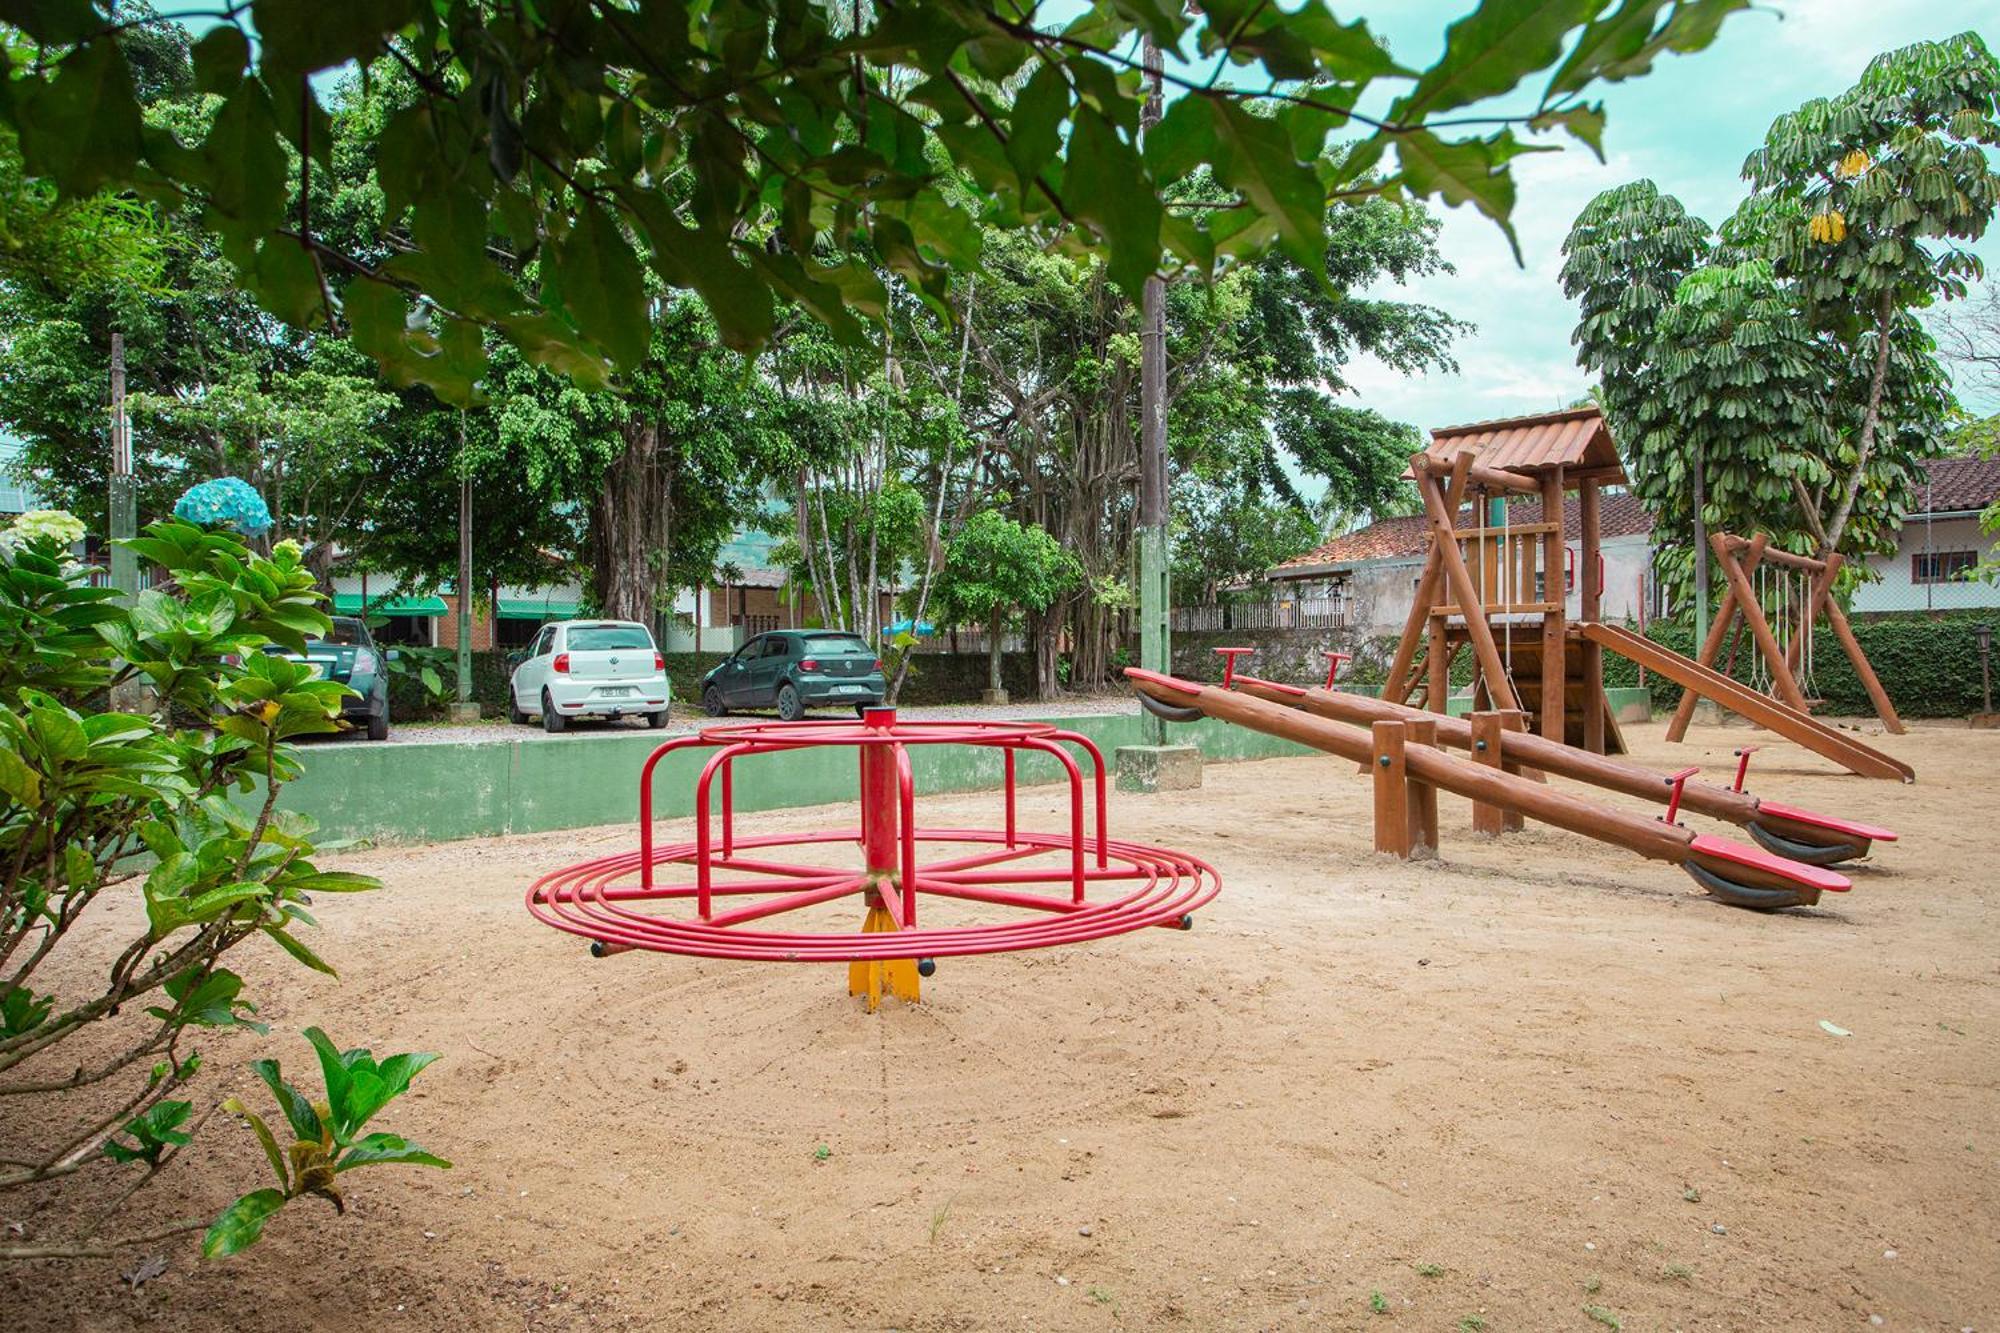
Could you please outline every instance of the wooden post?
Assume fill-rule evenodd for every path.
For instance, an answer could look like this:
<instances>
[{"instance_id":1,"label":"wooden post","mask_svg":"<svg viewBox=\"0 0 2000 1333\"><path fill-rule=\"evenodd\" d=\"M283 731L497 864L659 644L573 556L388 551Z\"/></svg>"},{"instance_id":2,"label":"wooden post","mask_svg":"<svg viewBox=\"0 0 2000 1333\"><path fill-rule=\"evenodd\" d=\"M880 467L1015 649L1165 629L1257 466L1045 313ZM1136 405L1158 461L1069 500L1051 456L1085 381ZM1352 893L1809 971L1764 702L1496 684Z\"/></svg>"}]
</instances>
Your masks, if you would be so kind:
<instances>
[{"instance_id":1,"label":"wooden post","mask_svg":"<svg viewBox=\"0 0 2000 1333\"><path fill-rule=\"evenodd\" d=\"M1478 763L1497 769L1501 767L1503 759L1502 740L1503 726L1501 713L1492 711L1477 711L1470 715L1472 758ZM1504 810L1500 807L1475 800L1472 809L1472 825L1475 833L1484 836L1498 836L1503 830Z\"/></svg>"},{"instance_id":2,"label":"wooden post","mask_svg":"<svg viewBox=\"0 0 2000 1333\"><path fill-rule=\"evenodd\" d=\"M1452 515L1446 508L1436 486L1419 484L1432 530L1434 549L1443 566L1447 583L1460 608L1481 672L1487 679L1494 698L1508 707L1518 707L1511 684L1507 679L1490 627L1484 614L1481 599L1459 550Z\"/></svg>"},{"instance_id":3,"label":"wooden post","mask_svg":"<svg viewBox=\"0 0 2000 1333\"><path fill-rule=\"evenodd\" d=\"M1409 691L1409 675L1418 643L1425 633L1430 611L1440 600L1444 572L1434 539L1419 579L1404 629L1385 681L1382 697L1403 703ZM1445 485L1444 497L1446 509L1454 514L1464 490L1472 456L1468 451L1457 456ZM1420 490L1433 479L1422 465L1426 456L1420 452L1411 459L1412 480Z\"/></svg>"},{"instance_id":4,"label":"wooden post","mask_svg":"<svg viewBox=\"0 0 2000 1333\"><path fill-rule=\"evenodd\" d=\"M1408 819L1413 845L1413 854L1419 857L1436 857L1439 851L1437 787L1413 778L1406 783ZM1438 728L1435 719L1410 720L1407 724L1407 743L1437 749Z\"/></svg>"},{"instance_id":5,"label":"wooden post","mask_svg":"<svg viewBox=\"0 0 2000 1333\"><path fill-rule=\"evenodd\" d=\"M1733 627L1737 609L1733 591L1723 602L1710 626L1696 659L1699 665L1715 670L1725 643ZM1670 742L1679 742L1683 740L1700 697L1693 691L1684 689L1664 737ZM1743 566L1746 576L1754 572L1762 557L1763 547L1754 543L1744 554Z\"/></svg>"},{"instance_id":6,"label":"wooden post","mask_svg":"<svg viewBox=\"0 0 2000 1333\"><path fill-rule=\"evenodd\" d=\"M1862 682L1880 719L1891 734L1905 735L1906 729L1861 647L1843 610L1829 592L1825 605L1830 625ZM1828 556L1830 565L1840 561L1838 553Z\"/></svg>"},{"instance_id":7,"label":"wooden post","mask_svg":"<svg viewBox=\"0 0 2000 1333\"><path fill-rule=\"evenodd\" d=\"M1499 711L1500 724L1503 732L1521 733L1526 731L1527 715L1522 709ZM1501 747L1502 769L1507 773L1525 776L1538 781L1547 781L1540 769L1527 768L1507 758L1504 737ZM1521 831L1524 827L1524 818L1518 810L1508 809L1502 811L1502 832Z\"/></svg>"},{"instance_id":8,"label":"wooden post","mask_svg":"<svg viewBox=\"0 0 2000 1333\"><path fill-rule=\"evenodd\" d=\"M1743 569L1730 556L1721 533L1713 538L1735 601L1747 621L1754 639L1770 670L1774 687L1781 701L1802 712L1808 711L1808 706L1795 679L1785 663L1785 658L1759 605L1753 587ZM1768 538L1762 533L1752 540L1751 550L1760 554Z\"/></svg>"},{"instance_id":9,"label":"wooden post","mask_svg":"<svg viewBox=\"0 0 2000 1333\"><path fill-rule=\"evenodd\" d=\"M1407 860L1411 855L1411 827L1405 763L1405 748L1408 724L1398 721L1378 721L1372 725L1374 804L1374 849Z\"/></svg>"},{"instance_id":10,"label":"wooden post","mask_svg":"<svg viewBox=\"0 0 2000 1333\"><path fill-rule=\"evenodd\" d=\"M1579 482L1579 619L1593 623L1601 616L1602 584L1600 572L1600 482L1593 477ZM1596 754L1605 754L1607 702L1604 695L1602 645L1587 639L1580 644L1581 666L1584 683L1584 709L1583 736L1585 748Z\"/></svg>"},{"instance_id":11,"label":"wooden post","mask_svg":"<svg viewBox=\"0 0 2000 1333\"><path fill-rule=\"evenodd\" d=\"M1565 546L1562 524L1564 483L1562 467L1556 467L1542 479L1542 520L1548 528L1543 537L1542 563L1544 586L1543 602L1556 608L1542 613L1541 691L1541 735L1560 743L1566 740L1566 644L1562 586Z\"/></svg>"},{"instance_id":12,"label":"wooden post","mask_svg":"<svg viewBox=\"0 0 2000 1333\"><path fill-rule=\"evenodd\" d=\"M1446 618L1442 615L1432 615L1429 619L1429 646L1427 652L1427 687L1426 708L1441 714L1447 712L1449 693L1449 676L1453 655L1450 645Z\"/></svg>"}]
</instances>

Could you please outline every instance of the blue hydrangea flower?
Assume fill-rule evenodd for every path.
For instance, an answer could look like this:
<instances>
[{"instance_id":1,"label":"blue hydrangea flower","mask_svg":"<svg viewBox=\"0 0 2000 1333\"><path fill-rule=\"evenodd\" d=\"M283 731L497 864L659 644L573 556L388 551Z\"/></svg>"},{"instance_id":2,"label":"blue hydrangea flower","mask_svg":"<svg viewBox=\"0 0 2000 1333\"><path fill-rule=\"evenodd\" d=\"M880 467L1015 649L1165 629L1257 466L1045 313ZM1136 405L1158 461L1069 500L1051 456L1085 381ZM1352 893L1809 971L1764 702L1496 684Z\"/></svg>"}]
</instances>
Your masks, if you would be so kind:
<instances>
[{"instance_id":1,"label":"blue hydrangea flower","mask_svg":"<svg viewBox=\"0 0 2000 1333\"><path fill-rule=\"evenodd\" d=\"M247 536L259 535L271 529L273 521L265 502L257 490L236 477L224 477L190 487L176 503L173 512L177 518L203 526L227 526Z\"/></svg>"}]
</instances>

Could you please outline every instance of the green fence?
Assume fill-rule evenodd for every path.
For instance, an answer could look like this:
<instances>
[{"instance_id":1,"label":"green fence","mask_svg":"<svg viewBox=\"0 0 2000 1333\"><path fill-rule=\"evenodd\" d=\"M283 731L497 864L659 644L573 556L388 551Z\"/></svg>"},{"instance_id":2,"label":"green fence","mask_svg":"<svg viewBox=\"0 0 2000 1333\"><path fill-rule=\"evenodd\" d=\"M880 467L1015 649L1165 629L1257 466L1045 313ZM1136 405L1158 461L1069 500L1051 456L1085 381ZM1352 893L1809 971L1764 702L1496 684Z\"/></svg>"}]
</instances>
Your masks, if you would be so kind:
<instances>
[{"instance_id":1,"label":"green fence","mask_svg":"<svg viewBox=\"0 0 2000 1333\"><path fill-rule=\"evenodd\" d=\"M434 741L387 745L321 744L306 749L304 777L286 789L282 804L317 819L324 839L418 842L554 830L636 820L638 774L660 737L532 737L500 741ZM826 746L738 760L735 778L736 808L750 811L845 801L856 797L856 762L852 749ZM998 751L956 745L911 747L918 793L985 790L1000 786L1002 761ZM1227 724L1205 721L1174 730L1174 739L1195 743L1208 761L1226 761L1315 753L1297 745ZM655 774L655 817L690 816L697 775L713 751L690 746L663 759ZM1144 743L1138 714L1057 718L1057 724L1091 738L1112 764L1116 747ZM1057 781L1063 774L1053 757L1022 754L1019 778L1025 784Z\"/></svg>"}]
</instances>

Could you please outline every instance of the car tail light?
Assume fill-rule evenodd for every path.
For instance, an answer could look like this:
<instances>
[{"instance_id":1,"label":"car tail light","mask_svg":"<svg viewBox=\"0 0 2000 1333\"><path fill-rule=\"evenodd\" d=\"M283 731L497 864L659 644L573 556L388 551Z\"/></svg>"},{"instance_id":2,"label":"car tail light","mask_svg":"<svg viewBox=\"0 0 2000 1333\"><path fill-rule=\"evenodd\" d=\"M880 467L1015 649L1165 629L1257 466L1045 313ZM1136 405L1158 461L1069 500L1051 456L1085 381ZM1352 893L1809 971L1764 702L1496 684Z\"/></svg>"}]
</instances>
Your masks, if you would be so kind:
<instances>
[{"instance_id":1,"label":"car tail light","mask_svg":"<svg viewBox=\"0 0 2000 1333\"><path fill-rule=\"evenodd\" d=\"M375 654L367 648L361 648L356 650L352 670L356 672L372 674L378 670L378 664Z\"/></svg>"},{"instance_id":2,"label":"car tail light","mask_svg":"<svg viewBox=\"0 0 2000 1333\"><path fill-rule=\"evenodd\" d=\"M243 663L243 659L241 655L236 653L226 653L221 656L221 660L224 665L231 667L241 667Z\"/></svg>"},{"instance_id":3,"label":"car tail light","mask_svg":"<svg viewBox=\"0 0 2000 1333\"><path fill-rule=\"evenodd\" d=\"M568 674L570 669L570 656L567 652L557 654L554 658L552 664L552 671L558 674Z\"/></svg>"},{"instance_id":4,"label":"car tail light","mask_svg":"<svg viewBox=\"0 0 2000 1333\"><path fill-rule=\"evenodd\" d=\"M883 660L878 657L873 661L871 671L879 673L884 670Z\"/></svg>"},{"instance_id":5,"label":"car tail light","mask_svg":"<svg viewBox=\"0 0 2000 1333\"><path fill-rule=\"evenodd\" d=\"M802 672L817 672L820 668L820 664L815 658L804 658L799 665Z\"/></svg>"},{"instance_id":6,"label":"car tail light","mask_svg":"<svg viewBox=\"0 0 2000 1333\"><path fill-rule=\"evenodd\" d=\"M653 660L655 671L664 671L665 663L663 653L656 650L653 655Z\"/></svg>"}]
</instances>

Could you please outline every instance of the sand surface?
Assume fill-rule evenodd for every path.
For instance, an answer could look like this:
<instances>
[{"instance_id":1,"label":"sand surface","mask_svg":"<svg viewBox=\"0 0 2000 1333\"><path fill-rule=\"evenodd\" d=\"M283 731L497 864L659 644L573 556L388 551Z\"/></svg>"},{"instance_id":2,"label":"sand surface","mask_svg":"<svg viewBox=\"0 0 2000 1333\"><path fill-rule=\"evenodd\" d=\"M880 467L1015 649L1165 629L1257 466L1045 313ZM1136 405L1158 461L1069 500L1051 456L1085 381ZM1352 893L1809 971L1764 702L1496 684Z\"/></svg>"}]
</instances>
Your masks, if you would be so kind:
<instances>
[{"instance_id":1,"label":"sand surface","mask_svg":"<svg viewBox=\"0 0 2000 1333\"><path fill-rule=\"evenodd\" d=\"M944 962L920 1005L864 1014L836 968L711 962L639 953L593 962L576 939L530 921L520 898L539 871L631 844L625 828L368 851L336 859L385 878L383 894L321 902L318 948L342 970L337 983L255 948L239 960L273 1035L211 1043L200 1097L263 1096L241 1064L261 1053L304 1062L298 1029L316 1020L344 1043L445 1053L385 1122L456 1161L455 1170L359 1173L345 1218L309 1199L275 1220L259 1248L222 1264L170 1245L166 1273L133 1291L117 1278L140 1256L0 1269L0 1328L305 1330L660 1329L1827 1329L2000 1330L2000 733L1926 728L1874 741L1917 766L1916 786L1861 780L1763 735L1752 790L1902 831L1822 907L1764 917L1712 904L1678 870L1553 830L1475 841L1464 801L1443 799L1443 861L1400 865L1370 853L1369 786L1333 757L1210 766L1202 791L1114 799L1114 833L1187 849L1220 867L1225 889L1190 934L1155 930L1069 949ZM252 1136L217 1117L191 1155L206 1172L172 1171L148 1190L135 1223L213 1211L265 1169ZM1726 775L1749 731L1711 727L1668 747L1658 725L1627 728L1639 759ZM993 796L924 801L926 823L991 823ZM59 1225L58 1205L8 1202L28 1237ZM759 817L761 827L810 827L852 817L825 809ZM1037 788L1023 810L1052 827L1054 792ZM33 1136L12 1105L0 1141Z\"/></svg>"}]
</instances>

